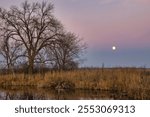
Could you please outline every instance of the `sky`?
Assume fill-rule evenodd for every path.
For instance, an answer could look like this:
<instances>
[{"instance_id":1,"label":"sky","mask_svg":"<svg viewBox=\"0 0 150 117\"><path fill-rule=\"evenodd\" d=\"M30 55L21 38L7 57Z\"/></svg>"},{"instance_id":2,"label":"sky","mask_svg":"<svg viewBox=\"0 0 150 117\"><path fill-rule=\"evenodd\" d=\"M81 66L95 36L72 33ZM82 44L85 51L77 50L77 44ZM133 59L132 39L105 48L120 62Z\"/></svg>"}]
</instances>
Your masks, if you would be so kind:
<instances>
[{"instance_id":1,"label":"sky","mask_svg":"<svg viewBox=\"0 0 150 117\"><path fill-rule=\"evenodd\" d=\"M92 67L101 67L103 63L107 67L120 67L118 66L127 67L150 67L150 6L150 0L46 0L54 3L54 14L61 22L64 26L66 30L73 32L81 38L83 38L83 42L87 43L87 48L85 53L82 57L84 61L81 66ZM12 5L21 5L19 4L25 0L0 0L0 7L8 7ZM44 0L30 0L30 2L35 1L41 2ZM116 51L112 50L112 46L116 46Z\"/></svg>"}]
</instances>

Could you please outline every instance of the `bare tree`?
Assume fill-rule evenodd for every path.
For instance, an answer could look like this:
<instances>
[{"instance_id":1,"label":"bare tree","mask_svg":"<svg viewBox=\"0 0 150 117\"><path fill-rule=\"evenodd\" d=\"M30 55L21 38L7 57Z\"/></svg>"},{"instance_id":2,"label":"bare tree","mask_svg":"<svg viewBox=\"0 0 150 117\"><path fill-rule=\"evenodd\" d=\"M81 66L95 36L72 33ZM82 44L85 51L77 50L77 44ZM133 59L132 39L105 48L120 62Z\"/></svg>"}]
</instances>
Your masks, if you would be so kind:
<instances>
[{"instance_id":1,"label":"bare tree","mask_svg":"<svg viewBox=\"0 0 150 117\"><path fill-rule=\"evenodd\" d=\"M58 68L59 69L68 69L77 68L78 66L79 60L81 59L79 59L81 54L85 48L86 47L85 44L81 43L81 39L78 38L75 34L68 32L66 33L62 34L64 35L59 36L59 40L58 38L55 43L51 46L49 47L51 48L49 52L50 52L50 56L51 54L53 58L50 59L54 61L54 67Z\"/></svg>"},{"instance_id":2,"label":"bare tree","mask_svg":"<svg viewBox=\"0 0 150 117\"><path fill-rule=\"evenodd\" d=\"M49 64L53 67L57 68L58 69L68 69L77 68L80 58L81 53L82 53L85 48L85 45L81 43L81 39L77 38L79 37L74 34L75 33L65 32L61 23L54 17L53 12L53 5L50 3L42 2L41 4L39 3L33 3L31 4L26 1L25 1L20 8L19 8L15 6L12 7L8 10L0 8L0 29L2 42L3 42L1 46L1 53L6 61L7 66L8 68L13 67L15 63L20 60L25 66L27 62L27 64L29 69L28 73L32 74L35 67L35 65L40 65L37 67L41 66L41 68L43 68Z\"/></svg>"},{"instance_id":3,"label":"bare tree","mask_svg":"<svg viewBox=\"0 0 150 117\"><path fill-rule=\"evenodd\" d=\"M21 44L23 49L24 47L26 53L24 53L28 60L29 72L29 73L33 73L34 66L35 60L39 53L45 49L45 47L50 46L54 43L60 33L63 28L59 21L56 20L52 13L53 9L53 5L49 3L49 4L45 2L42 2L42 4L38 3L33 3L31 4L26 1L26 2L23 3L21 8L19 8L15 6L11 7L10 10L4 10L6 9L1 10L0 14L0 18L4 21L7 26L3 29L9 32L13 33L12 39Z\"/></svg>"},{"instance_id":4,"label":"bare tree","mask_svg":"<svg viewBox=\"0 0 150 117\"><path fill-rule=\"evenodd\" d=\"M9 70L7 71L14 73L14 67L16 63L17 65L17 59L19 58L21 49L21 45L18 43L16 42L18 41L11 41L11 34L6 32L2 32L4 33L0 35L2 36L0 36L1 38L0 53L2 56L3 57L1 62L6 65L3 65Z\"/></svg>"}]
</instances>

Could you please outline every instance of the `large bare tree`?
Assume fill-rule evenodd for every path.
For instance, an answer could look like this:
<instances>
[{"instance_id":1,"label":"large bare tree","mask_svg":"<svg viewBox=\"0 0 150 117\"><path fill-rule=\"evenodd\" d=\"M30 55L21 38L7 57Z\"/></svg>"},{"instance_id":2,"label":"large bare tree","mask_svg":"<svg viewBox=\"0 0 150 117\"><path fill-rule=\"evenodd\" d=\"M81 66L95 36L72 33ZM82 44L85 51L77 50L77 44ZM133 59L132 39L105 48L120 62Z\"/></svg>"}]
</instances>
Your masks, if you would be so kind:
<instances>
[{"instance_id":1,"label":"large bare tree","mask_svg":"<svg viewBox=\"0 0 150 117\"><path fill-rule=\"evenodd\" d=\"M62 24L54 17L53 12L53 5L50 3L45 2L39 3L33 3L31 4L26 1L25 2L21 4L23 5L20 7L13 6L8 10L0 8L0 34L2 43L1 44L0 54L2 55L6 62L8 69L14 65L19 60L26 65L26 62L29 69L28 72L32 74L35 67L35 65L43 68L49 64L49 66L54 67L58 69L69 69L74 68L78 66L79 59L81 54L85 48L85 46L78 37L73 33L68 32L64 31Z\"/></svg>"},{"instance_id":2,"label":"large bare tree","mask_svg":"<svg viewBox=\"0 0 150 117\"><path fill-rule=\"evenodd\" d=\"M11 7L10 10L1 9L0 16L1 18L7 26L2 29L5 30L13 35L12 37L13 41L15 40L16 42L21 44L23 49L24 47L25 49L25 55L28 59L29 73L33 73L34 65L35 60L39 53L45 49L45 47L50 46L54 43L57 38L57 37L61 32L63 28L59 21L56 20L52 13L53 9L53 5L49 3L43 2L41 4L39 3L33 3L31 4L26 1L22 4L21 8L19 8L15 6Z\"/></svg>"}]
</instances>

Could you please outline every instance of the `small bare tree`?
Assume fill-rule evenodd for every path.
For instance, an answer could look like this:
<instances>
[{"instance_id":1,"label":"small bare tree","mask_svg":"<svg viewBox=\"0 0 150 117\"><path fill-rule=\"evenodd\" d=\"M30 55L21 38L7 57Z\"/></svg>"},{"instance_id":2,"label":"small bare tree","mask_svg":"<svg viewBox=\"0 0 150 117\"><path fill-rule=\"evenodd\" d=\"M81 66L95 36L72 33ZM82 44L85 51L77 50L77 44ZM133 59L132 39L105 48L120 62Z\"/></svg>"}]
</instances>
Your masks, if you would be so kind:
<instances>
[{"instance_id":1,"label":"small bare tree","mask_svg":"<svg viewBox=\"0 0 150 117\"><path fill-rule=\"evenodd\" d=\"M12 41L11 38L11 34L6 32L5 33L3 32L4 33L0 36L1 38L0 53L0 55L3 57L2 62L4 64L6 65L4 65L8 70L8 71L13 73L14 75L14 67L16 63L17 65L17 59L19 58L21 50L21 46L18 42L17 44L17 41Z\"/></svg>"},{"instance_id":2,"label":"small bare tree","mask_svg":"<svg viewBox=\"0 0 150 117\"><path fill-rule=\"evenodd\" d=\"M58 38L55 43L50 47L50 51L49 51L53 58L52 59L54 62L54 67L58 69L69 69L76 68L78 67L79 59L81 54L85 48L86 47L84 43L83 45L81 42L81 38L80 40L75 34L69 32L67 33L62 34L64 35L59 36L59 40Z\"/></svg>"}]
</instances>

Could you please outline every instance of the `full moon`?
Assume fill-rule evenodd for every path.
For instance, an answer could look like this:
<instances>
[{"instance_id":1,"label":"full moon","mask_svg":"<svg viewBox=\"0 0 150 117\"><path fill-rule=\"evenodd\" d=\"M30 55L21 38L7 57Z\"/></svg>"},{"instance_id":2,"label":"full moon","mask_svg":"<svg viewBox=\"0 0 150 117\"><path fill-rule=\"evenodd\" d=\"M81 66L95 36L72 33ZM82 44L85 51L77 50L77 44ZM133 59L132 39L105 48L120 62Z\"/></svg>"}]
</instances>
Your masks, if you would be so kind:
<instances>
[{"instance_id":1,"label":"full moon","mask_svg":"<svg viewBox=\"0 0 150 117\"><path fill-rule=\"evenodd\" d=\"M116 50L116 46L112 46L112 50L115 51Z\"/></svg>"}]
</instances>

